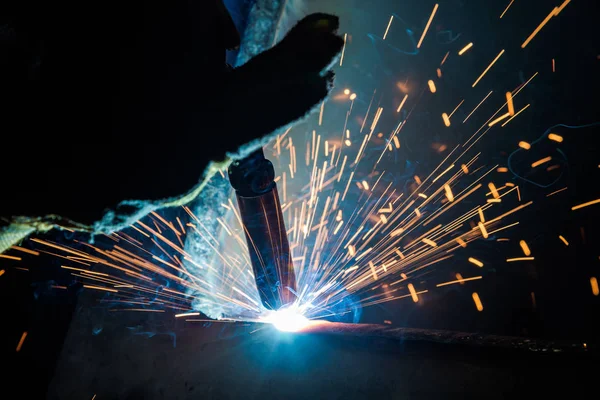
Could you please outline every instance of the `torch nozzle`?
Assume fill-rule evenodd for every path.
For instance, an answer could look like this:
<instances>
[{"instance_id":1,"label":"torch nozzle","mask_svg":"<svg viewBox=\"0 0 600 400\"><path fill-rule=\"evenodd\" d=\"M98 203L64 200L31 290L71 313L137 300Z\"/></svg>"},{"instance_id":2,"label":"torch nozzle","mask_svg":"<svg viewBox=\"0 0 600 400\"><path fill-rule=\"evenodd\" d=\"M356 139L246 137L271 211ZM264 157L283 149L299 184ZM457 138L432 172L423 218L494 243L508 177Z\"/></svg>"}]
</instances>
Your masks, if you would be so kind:
<instances>
[{"instance_id":1,"label":"torch nozzle","mask_svg":"<svg viewBox=\"0 0 600 400\"><path fill-rule=\"evenodd\" d=\"M296 296L296 280L287 235L276 184L274 181L275 175L272 163L264 157L263 149L259 149L241 160L234 161L229 167L228 172L231 185L235 190L242 223L245 234L254 275L259 295L264 306L270 310L278 310L284 306L293 302Z\"/></svg>"}]
</instances>

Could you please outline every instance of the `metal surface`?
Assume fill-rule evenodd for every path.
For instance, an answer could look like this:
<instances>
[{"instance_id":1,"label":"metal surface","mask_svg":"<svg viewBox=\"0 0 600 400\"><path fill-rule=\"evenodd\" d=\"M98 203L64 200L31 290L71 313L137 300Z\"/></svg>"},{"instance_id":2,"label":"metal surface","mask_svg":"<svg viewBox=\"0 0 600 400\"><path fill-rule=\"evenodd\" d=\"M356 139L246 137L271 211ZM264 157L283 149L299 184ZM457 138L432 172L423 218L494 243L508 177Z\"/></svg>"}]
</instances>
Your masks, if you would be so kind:
<instances>
[{"instance_id":1,"label":"metal surface","mask_svg":"<svg viewBox=\"0 0 600 400\"><path fill-rule=\"evenodd\" d=\"M252 152L246 159L233 162L229 168L230 181L236 192L240 215L246 238L255 279L262 303L267 309L277 310L295 300L296 283L295 274L290 252L289 245L276 184L274 180L274 171L272 163L265 159L262 149Z\"/></svg>"},{"instance_id":2,"label":"metal surface","mask_svg":"<svg viewBox=\"0 0 600 400\"><path fill-rule=\"evenodd\" d=\"M213 323L206 327L204 322L185 321L167 313L109 312L95 307L89 295L82 300L67 337L55 377L48 394L49 399L115 399L377 399L479 398L496 399L527 395L539 398L566 389L575 397L586 390L592 392L594 370L587 367L596 363L598 358L588 352L554 351L526 351L513 347L510 340L500 340L508 346L495 346L484 335L470 335L471 339L463 340L458 333L368 325L315 324L311 333L285 334L263 325L232 323Z\"/></svg>"}]
</instances>

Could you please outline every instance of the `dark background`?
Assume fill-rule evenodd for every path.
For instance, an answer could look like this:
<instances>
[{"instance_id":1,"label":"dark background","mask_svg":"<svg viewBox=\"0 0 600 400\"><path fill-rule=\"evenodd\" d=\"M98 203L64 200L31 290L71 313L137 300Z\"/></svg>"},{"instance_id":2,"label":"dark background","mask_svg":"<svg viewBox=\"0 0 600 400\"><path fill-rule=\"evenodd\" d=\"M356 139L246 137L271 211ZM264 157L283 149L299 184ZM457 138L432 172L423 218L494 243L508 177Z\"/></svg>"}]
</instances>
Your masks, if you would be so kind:
<instances>
[{"instance_id":1,"label":"dark background","mask_svg":"<svg viewBox=\"0 0 600 400\"><path fill-rule=\"evenodd\" d=\"M565 139L562 149L568 158L568 170L553 187L544 189L525 183L521 185L523 197L534 200L535 207L519 217L520 225L510 233L511 242L474 245L470 254L486 261L485 279L473 283L467 288L457 285L433 292L420 303L400 302L372 307L364 311L362 322L393 321L394 325L570 340L593 343L597 340L600 297L592 296L589 281L590 276L600 277L598 216L600 207L596 205L576 212L569 210L574 205L598 198L599 162L597 144L600 131L597 127L577 130L556 129ZM354 54L347 54L347 63L353 67L338 72L338 87L351 81L360 98L369 98L373 87L416 75L423 77L425 66L437 65L447 50L460 48L459 43L475 42L472 56L459 64L450 57L443 74L457 78L442 80L439 91L468 86L502 47L507 53L468 98L470 102L482 98L490 89L499 94L511 89L537 71L541 73L518 100L533 104L525 113L514 120L509 134L498 134L483 151L501 163L520 140L532 141L554 124L580 125L598 121L600 47L592 1L572 1L558 17L551 20L525 50L519 49L520 44L559 1L516 1L501 21L497 18L510 1L471 1L440 1L440 9L431 30L450 30L463 36L452 45L426 45L418 58L377 49L365 34L352 37ZM17 393L42 395L49 381L74 309L80 287L72 283L69 274L59 268L61 262L50 257L25 257L19 264L0 258L0 269L7 271L0 279L0 301L2 362L12 373L0 378L2 391L15 387ZM381 36L392 11L401 16L418 39L433 6L431 1L379 1L352 1L341 11L342 32L371 32ZM439 128L427 114L414 116L420 121L417 139L405 158L419 161L427 168L425 144L437 139ZM519 238L525 238L537 258L535 262L506 264L506 254L520 256ZM450 281L457 271L469 276L465 260L456 258L438 272ZM248 1L226 1L239 28L243 28ZM480 293L485 306L483 314L476 311L471 300L472 290ZM471 126L478 128L494 110L491 105ZM65 231L47 235L57 241L73 239ZM21 352L14 352L23 330L29 333ZM546 199L546 194L568 185L569 190ZM401 43L401 39L394 24L388 37ZM559 233L567 238L571 246L565 247L558 239ZM551 71L551 58L556 58L557 73ZM66 285L68 290L53 290L51 285ZM357 83L355 76L373 70ZM435 103L430 109L438 125ZM536 308L531 303L531 291L536 295ZM458 140L468 133L454 133Z\"/></svg>"}]
</instances>

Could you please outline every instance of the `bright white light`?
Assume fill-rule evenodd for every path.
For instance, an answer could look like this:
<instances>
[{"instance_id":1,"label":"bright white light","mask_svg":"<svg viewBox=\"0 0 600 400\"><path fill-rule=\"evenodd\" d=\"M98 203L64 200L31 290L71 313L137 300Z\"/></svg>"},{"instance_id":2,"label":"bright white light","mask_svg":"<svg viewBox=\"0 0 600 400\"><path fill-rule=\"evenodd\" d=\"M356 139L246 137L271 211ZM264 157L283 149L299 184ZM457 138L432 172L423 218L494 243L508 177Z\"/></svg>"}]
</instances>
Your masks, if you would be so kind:
<instances>
[{"instance_id":1,"label":"bright white light","mask_svg":"<svg viewBox=\"0 0 600 400\"><path fill-rule=\"evenodd\" d=\"M274 325L279 330L285 332L297 332L306 326L309 322L308 318L304 317L295 307L288 307L272 312L267 316L263 320Z\"/></svg>"}]
</instances>

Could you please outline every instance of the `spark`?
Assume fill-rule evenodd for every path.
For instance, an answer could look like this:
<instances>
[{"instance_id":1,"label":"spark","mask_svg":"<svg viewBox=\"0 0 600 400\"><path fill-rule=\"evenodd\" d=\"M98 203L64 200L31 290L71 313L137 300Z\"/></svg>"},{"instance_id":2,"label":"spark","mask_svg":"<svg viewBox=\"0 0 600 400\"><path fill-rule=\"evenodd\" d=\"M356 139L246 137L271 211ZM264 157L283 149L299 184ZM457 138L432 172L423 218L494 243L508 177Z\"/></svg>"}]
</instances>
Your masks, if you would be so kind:
<instances>
[{"instance_id":1,"label":"spark","mask_svg":"<svg viewBox=\"0 0 600 400\"><path fill-rule=\"evenodd\" d=\"M524 240L521 240L519 243L522 250L525 256L530 256L531 254L531 252L528 245L527 244Z\"/></svg>"},{"instance_id":2,"label":"spark","mask_svg":"<svg viewBox=\"0 0 600 400\"><path fill-rule=\"evenodd\" d=\"M512 258L506 259L506 262L510 262L525 261L529 261L534 260L534 257L518 257L516 258Z\"/></svg>"},{"instance_id":3,"label":"spark","mask_svg":"<svg viewBox=\"0 0 600 400\"><path fill-rule=\"evenodd\" d=\"M525 106L514 115L501 125L501 127L503 127L507 124L513 119L518 116L521 112L525 111L530 105L531 104L528 104Z\"/></svg>"},{"instance_id":4,"label":"spark","mask_svg":"<svg viewBox=\"0 0 600 400\"><path fill-rule=\"evenodd\" d=\"M417 49L419 49L420 48L425 36L438 9L439 5L436 3L430 16L425 28L419 41L418 40Z\"/></svg>"},{"instance_id":5,"label":"spark","mask_svg":"<svg viewBox=\"0 0 600 400\"><path fill-rule=\"evenodd\" d=\"M510 116L514 116L515 112L514 107L512 95L510 91L509 91L507 92L506 93L507 106L508 108L508 113Z\"/></svg>"},{"instance_id":6,"label":"spark","mask_svg":"<svg viewBox=\"0 0 600 400\"><path fill-rule=\"evenodd\" d=\"M600 203L600 199L595 199L597 200L594 200L584 203L574 206L570 209L573 211L576 210L592 205Z\"/></svg>"},{"instance_id":7,"label":"spark","mask_svg":"<svg viewBox=\"0 0 600 400\"><path fill-rule=\"evenodd\" d=\"M565 187L550 193L545 196L548 197L549 197L556 194L564 191L568 189L568 187Z\"/></svg>"},{"instance_id":8,"label":"spark","mask_svg":"<svg viewBox=\"0 0 600 400\"><path fill-rule=\"evenodd\" d=\"M22 334L20 339L18 343L16 348L16 352L20 352L20 351L27 336L28 332L26 331L25 330Z\"/></svg>"},{"instance_id":9,"label":"spark","mask_svg":"<svg viewBox=\"0 0 600 400\"><path fill-rule=\"evenodd\" d=\"M505 9L500 16L500 19L502 19L505 14L511 6L513 4L514 0L511 0L507 7Z\"/></svg>"},{"instance_id":10,"label":"spark","mask_svg":"<svg viewBox=\"0 0 600 400\"><path fill-rule=\"evenodd\" d=\"M0 276L1 276L5 274L5 270L3 269L1 270L0 271Z\"/></svg>"},{"instance_id":11,"label":"spark","mask_svg":"<svg viewBox=\"0 0 600 400\"><path fill-rule=\"evenodd\" d=\"M356 93L352 93L349 98L351 98L349 99L353 101L357 98L357 94Z\"/></svg>"},{"instance_id":12,"label":"spark","mask_svg":"<svg viewBox=\"0 0 600 400\"><path fill-rule=\"evenodd\" d=\"M345 33L344 36L344 42L341 55L340 62L340 66L344 65L343 64L344 57L346 44L347 42L347 33Z\"/></svg>"},{"instance_id":13,"label":"spark","mask_svg":"<svg viewBox=\"0 0 600 400\"><path fill-rule=\"evenodd\" d=\"M552 62L552 72L555 73L556 71L555 64L555 60L553 57Z\"/></svg>"},{"instance_id":14,"label":"spark","mask_svg":"<svg viewBox=\"0 0 600 400\"><path fill-rule=\"evenodd\" d=\"M473 114L493 92L494 91L490 91L484 98L484 99L480 101L476 107L474 108L472 112L468 114L468 115L463 121L464 124Z\"/></svg>"},{"instance_id":15,"label":"spark","mask_svg":"<svg viewBox=\"0 0 600 400\"><path fill-rule=\"evenodd\" d=\"M522 141L521 140L518 144L519 147L525 150L529 150L531 147L531 146L528 142Z\"/></svg>"},{"instance_id":16,"label":"spark","mask_svg":"<svg viewBox=\"0 0 600 400\"><path fill-rule=\"evenodd\" d=\"M440 284L436 284L436 287L441 287L445 286L459 283L462 284L465 282L471 281L478 280L482 279L482 276L476 276L468 278L462 278L460 274L456 274L458 279L457 280L445 282Z\"/></svg>"},{"instance_id":17,"label":"spark","mask_svg":"<svg viewBox=\"0 0 600 400\"><path fill-rule=\"evenodd\" d=\"M488 185L489 190L490 189L492 196L496 199L500 198L500 196L496 187L493 183L490 182Z\"/></svg>"},{"instance_id":18,"label":"spark","mask_svg":"<svg viewBox=\"0 0 600 400\"><path fill-rule=\"evenodd\" d=\"M477 292L473 292L472 297L476 306L476 307L479 312L483 311L483 306L479 296Z\"/></svg>"},{"instance_id":19,"label":"spark","mask_svg":"<svg viewBox=\"0 0 600 400\"><path fill-rule=\"evenodd\" d=\"M550 20L553 17L558 15L571 0L565 0L561 6L559 7L554 7L554 8L548 15L538 26L532 33L523 43L520 48L525 48L531 41L539 32Z\"/></svg>"},{"instance_id":20,"label":"spark","mask_svg":"<svg viewBox=\"0 0 600 400\"><path fill-rule=\"evenodd\" d=\"M477 84L486 74L497 61L504 53L505 51L504 49L500 51L500 52L482 73L476 80L472 85L473 89Z\"/></svg>"},{"instance_id":21,"label":"spark","mask_svg":"<svg viewBox=\"0 0 600 400\"><path fill-rule=\"evenodd\" d=\"M28 249L22 247L16 246L11 246L11 249L18 251L19 251L36 256L39 256L40 254L39 252Z\"/></svg>"},{"instance_id":22,"label":"spark","mask_svg":"<svg viewBox=\"0 0 600 400\"><path fill-rule=\"evenodd\" d=\"M104 287L88 285L83 285L84 288L99 290L103 290L104 291L117 293L119 291L117 290Z\"/></svg>"},{"instance_id":23,"label":"spark","mask_svg":"<svg viewBox=\"0 0 600 400\"><path fill-rule=\"evenodd\" d=\"M442 78L442 72L440 68L438 68L437 67L436 72L438 78Z\"/></svg>"},{"instance_id":24,"label":"spark","mask_svg":"<svg viewBox=\"0 0 600 400\"><path fill-rule=\"evenodd\" d=\"M561 235L559 235L558 238L567 246L569 246L569 242Z\"/></svg>"},{"instance_id":25,"label":"spark","mask_svg":"<svg viewBox=\"0 0 600 400\"><path fill-rule=\"evenodd\" d=\"M197 316L201 315L197 312L187 312L189 313L185 313L175 314L175 318L187 317L192 316Z\"/></svg>"},{"instance_id":26,"label":"spark","mask_svg":"<svg viewBox=\"0 0 600 400\"><path fill-rule=\"evenodd\" d=\"M450 127L450 121L449 117L447 113L442 113L442 118L444 123L446 127Z\"/></svg>"},{"instance_id":27,"label":"spark","mask_svg":"<svg viewBox=\"0 0 600 400\"><path fill-rule=\"evenodd\" d=\"M600 290L597 279L596 277L591 277L590 280L591 287L593 295L595 296L599 296L600 294Z\"/></svg>"},{"instance_id":28,"label":"spark","mask_svg":"<svg viewBox=\"0 0 600 400\"><path fill-rule=\"evenodd\" d=\"M449 202L453 202L454 200L454 196L450 187L448 184L444 184L445 194Z\"/></svg>"},{"instance_id":29,"label":"spark","mask_svg":"<svg viewBox=\"0 0 600 400\"><path fill-rule=\"evenodd\" d=\"M434 81L432 80L428 80L428 86L431 93L436 93L436 86Z\"/></svg>"},{"instance_id":30,"label":"spark","mask_svg":"<svg viewBox=\"0 0 600 400\"><path fill-rule=\"evenodd\" d=\"M497 172L501 173L505 173L508 172L508 168L506 167L499 167L498 169L497 167Z\"/></svg>"},{"instance_id":31,"label":"spark","mask_svg":"<svg viewBox=\"0 0 600 400\"><path fill-rule=\"evenodd\" d=\"M508 113L506 113L490 122L488 125L488 127L491 127L501 121L509 117L510 117L510 113L506 112Z\"/></svg>"},{"instance_id":32,"label":"spark","mask_svg":"<svg viewBox=\"0 0 600 400\"><path fill-rule=\"evenodd\" d=\"M409 282L408 287L409 291L412 298L413 302L417 303L419 300L418 296L413 284Z\"/></svg>"},{"instance_id":33,"label":"spark","mask_svg":"<svg viewBox=\"0 0 600 400\"><path fill-rule=\"evenodd\" d=\"M485 265L482 262L474 258L470 257L469 256L468 261L475 265L479 267L483 267Z\"/></svg>"},{"instance_id":34,"label":"spark","mask_svg":"<svg viewBox=\"0 0 600 400\"><path fill-rule=\"evenodd\" d=\"M404 105L407 99L408 95L409 94L405 94L405 95L398 108L397 109L397 113L399 113Z\"/></svg>"},{"instance_id":35,"label":"spark","mask_svg":"<svg viewBox=\"0 0 600 400\"><path fill-rule=\"evenodd\" d=\"M470 42L458 52L458 55L461 56L467 52L467 51L473 47L473 43L471 42Z\"/></svg>"},{"instance_id":36,"label":"spark","mask_svg":"<svg viewBox=\"0 0 600 400\"><path fill-rule=\"evenodd\" d=\"M383 36L383 40L387 39L386 38L392 23L394 17L393 14L390 18L390 19L384 34Z\"/></svg>"},{"instance_id":37,"label":"spark","mask_svg":"<svg viewBox=\"0 0 600 400\"><path fill-rule=\"evenodd\" d=\"M559 135L552 133L551 132L548 136L548 140L549 139L556 142L561 143L563 141L563 137Z\"/></svg>"},{"instance_id":38,"label":"spark","mask_svg":"<svg viewBox=\"0 0 600 400\"><path fill-rule=\"evenodd\" d=\"M21 261L23 259L20 257L12 256L4 254L0 254L0 258L11 260L17 261Z\"/></svg>"},{"instance_id":39,"label":"spark","mask_svg":"<svg viewBox=\"0 0 600 400\"><path fill-rule=\"evenodd\" d=\"M478 222L478 226L482 234L483 238L487 239L488 237L488 233L483 223L482 222Z\"/></svg>"},{"instance_id":40,"label":"spark","mask_svg":"<svg viewBox=\"0 0 600 400\"><path fill-rule=\"evenodd\" d=\"M531 167L534 168L538 166L548 162L552 160L552 157L548 156L548 157L543 158L531 164Z\"/></svg>"}]
</instances>

